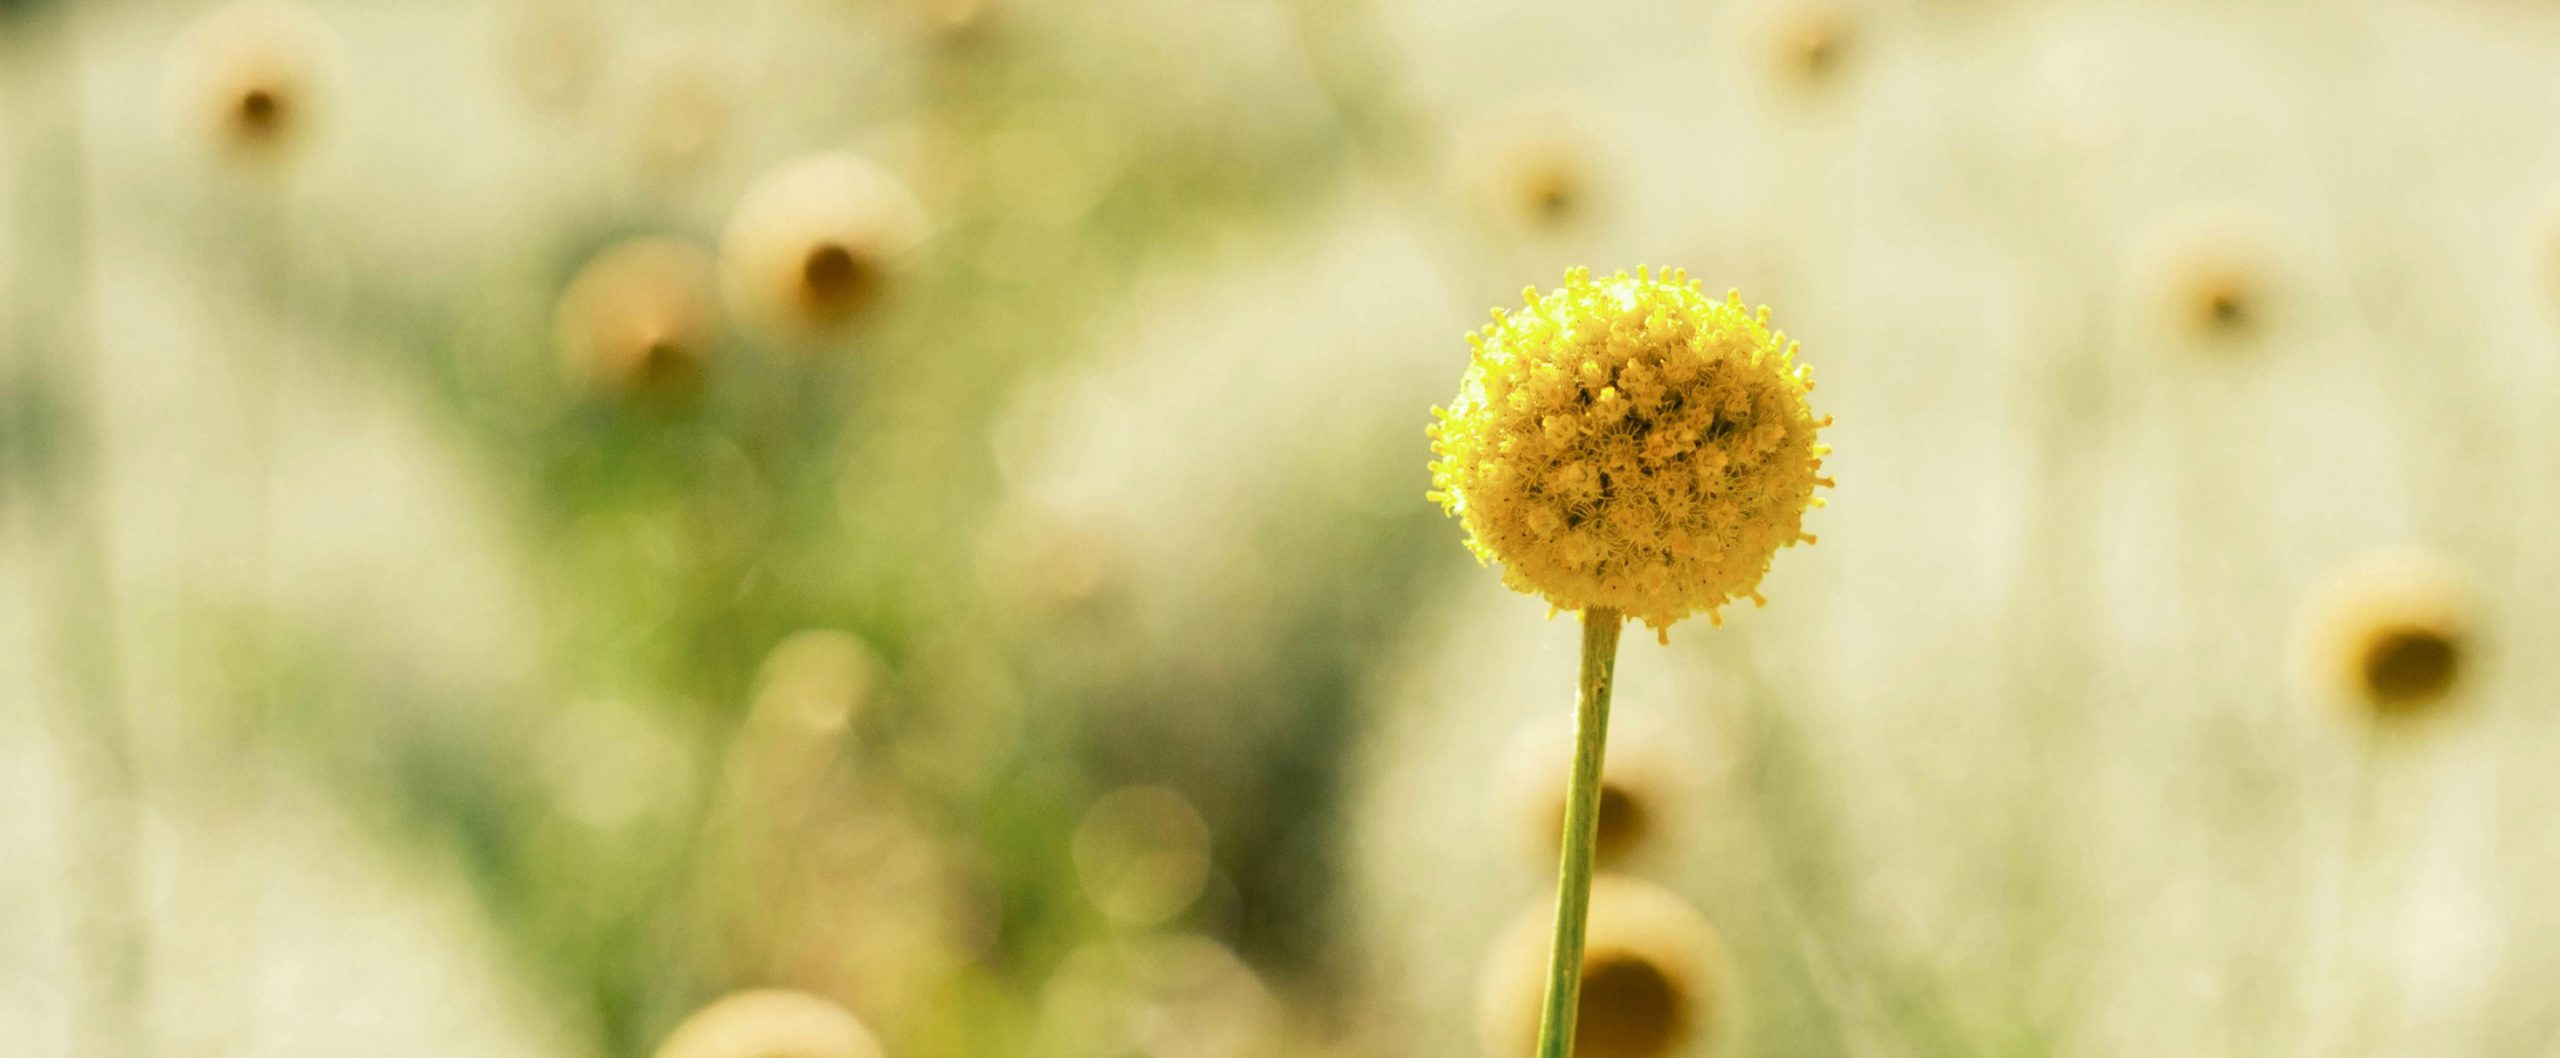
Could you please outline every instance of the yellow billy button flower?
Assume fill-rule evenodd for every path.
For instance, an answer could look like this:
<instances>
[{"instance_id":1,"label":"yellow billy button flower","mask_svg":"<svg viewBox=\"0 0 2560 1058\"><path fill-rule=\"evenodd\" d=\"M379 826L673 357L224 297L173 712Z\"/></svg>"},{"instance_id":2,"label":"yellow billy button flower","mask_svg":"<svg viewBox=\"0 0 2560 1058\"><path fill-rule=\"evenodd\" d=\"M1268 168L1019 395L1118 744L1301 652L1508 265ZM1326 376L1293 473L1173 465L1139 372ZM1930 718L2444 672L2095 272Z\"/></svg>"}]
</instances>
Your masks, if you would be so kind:
<instances>
[{"instance_id":1,"label":"yellow billy button flower","mask_svg":"<svg viewBox=\"0 0 2560 1058\"><path fill-rule=\"evenodd\" d=\"M1801 531L1802 514L1825 479L1817 431L1831 421L1809 411L1810 370L1795 361L1796 345L1768 327L1768 310L1748 311L1735 293L1712 300L1681 270L1595 278L1576 268L1560 290L1527 293L1525 307L1503 314L1470 339L1474 353L1456 400L1433 414L1433 498L1466 526L1475 555L1503 563L1506 584L1567 610L1614 609L1667 635L1667 626L1698 610L1717 620L1720 607L1738 597L1762 601L1756 589L1777 549L1814 539Z\"/></svg>"},{"instance_id":2,"label":"yellow billy button flower","mask_svg":"<svg viewBox=\"0 0 2560 1058\"><path fill-rule=\"evenodd\" d=\"M1854 12L1837 0L1778 0L1759 12L1759 35L1765 63L1783 85L1808 92L1828 85L1839 75L1855 47L1858 34Z\"/></svg>"},{"instance_id":3,"label":"yellow billy button flower","mask_svg":"<svg viewBox=\"0 0 2560 1058\"><path fill-rule=\"evenodd\" d=\"M642 160L660 175L674 175L698 170L711 160L734 125L735 89L730 73L706 54L686 52L667 57L653 70L638 109L635 138Z\"/></svg>"},{"instance_id":4,"label":"yellow billy button flower","mask_svg":"<svg viewBox=\"0 0 2560 1058\"><path fill-rule=\"evenodd\" d=\"M814 994L782 989L759 989L733 993L691 1014L660 1046L656 1058L881 1058L884 1052L864 1024L834 1001Z\"/></svg>"},{"instance_id":5,"label":"yellow billy button flower","mask_svg":"<svg viewBox=\"0 0 2560 1058\"><path fill-rule=\"evenodd\" d=\"M690 242L668 237L643 237L615 244L584 265L565 291L557 309L555 328L564 364L573 379L607 391L638 397L677 399L690 396L702 386L706 366L715 351L720 323L711 256Z\"/></svg>"},{"instance_id":6,"label":"yellow billy button flower","mask_svg":"<svg viewBox=\"0 0 2560 1058\"><path fill-rule=\"evenodd\" d=\"M2148 250L2140 295L2149 302L2158 322L2156 332L2196 348L2217 347L2238 350L2249 339L2268 331L2282 313L2281 276L2263 238L2246 218L2214 217L2164 233Z\"/></svg>"},{"instance_id":7,"label":"yellow billy button flower","mask_svg":"<svg viewBox=\"0 0 2560 1058\"><path fill-rule=\"evenodd\" d=\"M1481 145L1470 151L1476 163L1467 167L1477 197L1490 215L1525 233L1550 234L1567 230L1590 218L1605 204L1599 165L1589 141L1570 131L1573 122L1535 113L1514 114L1480 134Z\"/></svg>"},{"instance_id":8,"label":"yellow billy button flower","mask_svg":"<svg viewBox=\"0 0 2560 1058\"><path fill-rule=\"evenodd\" d=\"M211 10L194 23L175 47L167 87L183 133L206 144L227 161L247 165L282 162L322 123L337 45L328 30L299 6L268 0L243 0Z\"/></svg>"},{"instance_id":9,"label":"yellow billy button flower","mask_svg":"<svg viewBox=\"0 0 2560 1058\"><path fill-rule=\"evenodd\" d=\"M2398 552L2366 557L2337 574L2306 606L2299 620L2297 663L2311 692L2379 722L2404 722L2445 713L2458 702L2466 671L2476 663L2477 636L2474 608L2462 578L2442 560L2422 552Z\"/></svg>"},{"instance_id":10,"label":"yellow billy button flower","mask_svg":"<svg viewBox=\"0 0 2560 1058\"><path fill-rule=\"evenodd\" d=\"M611 30L606 6L593 0L530 0L506 6L507 17L499 60L511 85L524 102L544 112L573 113L602 79Z\"/></svg>"},{"instance_id":11,"label":"yellow billy button flower","mask_svg":"<svg viewBox=\"0 0 2560 1058\"><path fill-rule=\"evenodd\" d=\"M904 184L880 167L847 151L817 154L785 164L758 179L741 197L721 238L720 252L725 291L738 314L785 338L809 341L836 336L873 315L903 257L923 239L927 223L924 211Z\"/></svg>"}]
</instances>

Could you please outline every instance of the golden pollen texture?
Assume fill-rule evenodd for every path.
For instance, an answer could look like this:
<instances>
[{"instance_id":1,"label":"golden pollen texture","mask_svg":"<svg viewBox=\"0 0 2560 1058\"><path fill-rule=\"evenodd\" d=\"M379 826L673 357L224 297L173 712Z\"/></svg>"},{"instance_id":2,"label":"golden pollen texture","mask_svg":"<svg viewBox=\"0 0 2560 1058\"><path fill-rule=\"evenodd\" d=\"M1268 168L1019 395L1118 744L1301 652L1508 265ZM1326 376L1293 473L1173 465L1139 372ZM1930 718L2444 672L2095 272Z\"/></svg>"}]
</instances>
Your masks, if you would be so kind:
<instances>
[{"instance_id":1,"label":"golden pollen texture","mask_svg":"<svg viewBox=\"0 0 2560 1058\"><path fill-rule=\"evenodd\" d=\"M1713 615L1733 598L1753 598L1776 550L1806 540L1800 519L1824 478L1818 420L1807 405L1810 376L1787 339L1767 326L1767 310L1747 311L1736 293L1714 301L1681 271L1593 278L1576 269L1561 290L1538 294L1470 338L1474 353L1458 395L1432 425L1434 498L1464 523L1478 558L1502 562L1506 583L1562 609L1614 608L1659 630L1695 611Z\"/></svg>"}]
</instances>

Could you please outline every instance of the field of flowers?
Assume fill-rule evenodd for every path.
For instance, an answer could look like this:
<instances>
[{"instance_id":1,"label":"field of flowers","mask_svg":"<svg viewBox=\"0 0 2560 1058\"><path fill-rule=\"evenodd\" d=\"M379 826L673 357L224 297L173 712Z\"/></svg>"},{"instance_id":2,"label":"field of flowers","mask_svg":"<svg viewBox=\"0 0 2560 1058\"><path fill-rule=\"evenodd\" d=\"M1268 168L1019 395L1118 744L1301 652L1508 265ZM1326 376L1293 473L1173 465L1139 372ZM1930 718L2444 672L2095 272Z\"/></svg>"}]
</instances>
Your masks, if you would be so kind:
<instances>
[{"instance_id":1,"label":"field of flowers","mask_svg":"<svg viewBox=\"0 0 2560 1058\"><path fill-rule=\"evenodd\" d=\"M2560 229L2560 10L2518 0L1674 0L1535 5L1436 0L0 0L0 1054L41 1058L477 1055L495 1058L1290 1058L1297 1056L2534 1058L2560 1054L2560 712Z\"/></svg>"}]
</instances>

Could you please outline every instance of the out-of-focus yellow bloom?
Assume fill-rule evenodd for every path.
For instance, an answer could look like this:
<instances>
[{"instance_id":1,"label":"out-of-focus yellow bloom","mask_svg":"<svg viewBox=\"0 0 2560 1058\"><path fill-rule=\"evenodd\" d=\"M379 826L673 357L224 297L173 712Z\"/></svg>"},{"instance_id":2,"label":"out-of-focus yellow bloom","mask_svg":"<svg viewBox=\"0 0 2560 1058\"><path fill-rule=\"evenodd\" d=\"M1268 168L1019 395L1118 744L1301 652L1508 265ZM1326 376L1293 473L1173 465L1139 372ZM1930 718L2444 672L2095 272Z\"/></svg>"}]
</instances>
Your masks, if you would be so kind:
<instances>
[{"instance_id":1,"label":"out-of-focus yellow bloom","mask_svg":"<svg viewBox=\"0 0 2560 1058\"><path fill-rule=\"evenodd\" d=\"M2198 262L2204 266L2188 276L2181 301L2192 330L2213 333L2236 333L2246 329L2256 313L2253 307L2256 293L2249 277L2225 261Z\"/></svg>"},{"instance_id":2,"label":"out-of-focus yellow bloom","mask_svg":"<svg viewBox=\"0 0 2560 1058\"><path fill-rule=\"evenodd\" d=\"M2198 243L2172 262L2167 278L2168 312L2184 332L2195 338L2244 338L2266 314L2266 281L2256 260L2228 243Z\"/></svg>"},{"instance_id":3,"label":"out-of-focus yellow bloom","mask_svg":"<svg viewBox=\"0 0 2560 1058\"><path fill-rule=\"evenodd\" d=\"M2386 721L2433 714L2449 703L2474 650L2470 605L2458 577L2437 560L2421 554L2403 553L2370 557L2345 570L2309 602L2303 614L2299 662L2316 694Z\"/></svg>"},{"instance_id":4,"label":"out-of-focus yellow bloom","mask_svg":"<svg viewBox=\"0 0 2560 1058\"><path fill-rule=\"evenodd\" d=\"M737 312L785 338L814 339L835 335L865 317L886 292L891 275L907 252L923 239L926 223L922 207L900 181L867 160L847 152L827 152L786 164L756 181L741 198L721 239L723 287Z\"/></svg>"},{"instance_id":5,"label":"out-of-focus yellow bloom","mask_svg":"<svg viewBox=\"0 0 2560 1058\"><path fill-rule=\"evenodd\" d=\"M810 993L778 989L759 989L731 994L702 1008L677 1027L656 1052L657 1058L882 1058L883 1051L863 1023L837 1003Z\"/></svg>"},{"instance_id":6,"label":"out-of-focus yellow bloom","mask_svg":"<svg viewBox=\"0 0 2560 1058\"><path fill-rule=\"evenodd\" d=\"M1476 194L1491 214L1518 228L1534 232L1551 232L1569 227L1594 212L1600 191L1590 146L1580 138L1558 131L1563 122L1541 115L1512 115L1485 131L1466 171L1471 174Z\"/></svg>"},{"instance_id":7,"label":"out-of-focus yellow bloom","mask_svg":"<svg viewBox=\"0 0 2560 1058\"><path fill-rule=\"evenodd\" d=\"M2275 275L2260 242L2244 220L2217 218L2180 226L2159 236L2147 250L2141 296L2161 319L2164 330L2179 339L2201 345L2243 342L2261 332L2273 317Z\"/></svg>"},{"instance_id":8,"label":"out-of-focus yellow bloom","mask_svg":"<svg viewBox=\"0 0 2560 1058\"><path fill-rule=\"evenodd\" d=\"M1759 32L1767 63L1781 82L1807 90L1826 83L1840 71L1856 38L1856 22L1852 11L1839 0L1780 0L1761 12Z\"/></svg>"},{"instance_id":9,"label":"out-of-focus yellow bloom","mask_svg":"<svg viewBox=\"0 0 2560 1058\"><path fill-rule=\"evenodd\" d=\"M719 322L712 265L707 252L681 239L650 237L628 240L607 249L583 267L564 292L557 311L556 334L570 376L613 391L651 398L681 397L697 389L717 338Z\"/></svg>"},{"instance_id":10,"label":"out-of-focus yellow bloom","mask_svg":"<svg viewBox=\"0 0 2560 1058\"><path fill-rule=\"evenodd\" d=\"M1695 1053L1702 1042L1711 1050L1731 1036L1735 1012L1722 945L1711 926L1681 899L1656 885L1619 875L1603 874L1594 879L1573 1052L1579 1058L1656 1058ZM1537 1041L1553 907L1543 899L1522 912L1489 954L1479 996L1479 1019L1485 1053L1504 1057L1533 1053Z\"/></svg>"},{"instance_id":11,"label":"out-of-focus yellow bloom","mask_svg":"<svg viewBox=\"0 0 2560 1058\"><path fill-rule=\"evenodd\" d=\"M179 41L171 63L168 90L183 134L203 141L221 155L240 162L270 162L282 159L305 142L319 123L328 100L325 86L336 49L333 36L303 9L285 3L251 0L218 8L200 18Z\"/></svg>"},{"instance_id":12,"label":"out-of-focus yellow bloom","mask_svg":"<svg viewBox=\"0 0 2560 1058\"><path fill-rule=\"evenodd\" d=\"M592 0L527 0L507 6L499 57L505 77L526 102L543 111L571 111L586 99L602 75L610 27L603 8Z\"/></svg>"},{"instance_id":13,"label":"out-of-focus yellow bloom","mask_svg":"<svg viewBox=\"0 0 2560 1058\"><path fill-rule=\"evenodd\" d=\"M726 66L701 49L686 49L661 58L645 71L637 106L635 138L639 156L650 169L662 174L677 174L699 170L717 154L734 121L736 85Z\"/></svg>"},{"instance_id":14,"label":"out-of-focus yellow bloom","mask_svg":"<svg viewBox=\"0 0 2560 1058\"><path fill-rule=\"evenodd\" d=\"M1682 783L1682 767L1658 732L1628 729L1642 718L1620 718L1601 780L1594 848L1595 865L1603 870L1619 868L1678 837L1690 790ZM1557 794L1568 784L1574 751L1570 726L1534 725L1522 732L1511 749L1506 777L1496 809L1522 833L1524 846L1543 863L1553 865L1564 826L1565 799Z\"/></svg>"},{"instance_id":15,"label":"out-of-focus yellow bloom","mask_svg":"<svg viewBox=\"0 0 2560 1058\"><path fill-rule=\"evenodd\" d=\"M1825 479L1816 432L1830 420L1814 418L1808 406L1809 370L1794 360L1796 346L1767 326L1767 309L1746 310L1737 292L1715 302L1681 271L1594 278L1576 268L1559 291L1526 293L1526 304L1472 336L1473 360L1449 409L1433 409L1433 498L1466 525L1477 557L1502 562L1506 584L1567 610L1612 607L1660 631L1694 611L1711 615L1738 596L1761 601L1756 588L1777 549L1814 538L1801 532L1802 514Z\"/></svg>"}]
</instances>

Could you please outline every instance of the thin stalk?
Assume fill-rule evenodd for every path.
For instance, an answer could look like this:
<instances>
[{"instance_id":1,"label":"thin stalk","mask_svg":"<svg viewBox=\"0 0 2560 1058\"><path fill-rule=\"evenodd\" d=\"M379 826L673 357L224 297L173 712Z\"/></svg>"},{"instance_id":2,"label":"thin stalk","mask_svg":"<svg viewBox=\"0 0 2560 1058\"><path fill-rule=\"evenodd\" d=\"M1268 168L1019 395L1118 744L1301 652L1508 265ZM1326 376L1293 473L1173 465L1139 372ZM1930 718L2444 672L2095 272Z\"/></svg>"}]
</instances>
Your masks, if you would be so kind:
<instances>
[{"instance_id":1,"label":"thin stalk","mask_svg":"<svg viewBox=\"0 0 2560 1058\"><path fill-rule=\"evenodd\" d=\"M1583 611L1574 758L1564 816L1556 916L1537 1053L1540 1058L1570 1058L1575 1032L1584 956L1609 708L1622 618L1614 609L1593 608Z\"/></svg>"},{"instance_id":2,"label":"thin stalk","mask_svg":"<svg viewBox=\"0 0 2560 1058\"><path fill-rule=\"evenodd\" d=\"M46 396L29 402L52 414L0 409L0 499L24 498L36 524L40 603L48 610L39 644L63 680L59 692L43 696L58 704L71 790L63 805L68 882L75 890L70 926L73 970L66 985L76 1011L72 1035L77 1053L105 1058L134 1058L152 1052L148 1021L150 956L141 874L141 756L127 708L114 558L106 508L110 487L102 418L108 405L98 367L80 36L76 10L67 4L61 11L31 13L21 35L0 32L1 128L10 133L14 236L42 262L3 294L17 322L0 339L0 371L23 371Z\"/></svg>"}]
</instances>

